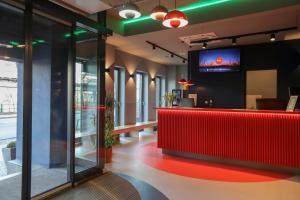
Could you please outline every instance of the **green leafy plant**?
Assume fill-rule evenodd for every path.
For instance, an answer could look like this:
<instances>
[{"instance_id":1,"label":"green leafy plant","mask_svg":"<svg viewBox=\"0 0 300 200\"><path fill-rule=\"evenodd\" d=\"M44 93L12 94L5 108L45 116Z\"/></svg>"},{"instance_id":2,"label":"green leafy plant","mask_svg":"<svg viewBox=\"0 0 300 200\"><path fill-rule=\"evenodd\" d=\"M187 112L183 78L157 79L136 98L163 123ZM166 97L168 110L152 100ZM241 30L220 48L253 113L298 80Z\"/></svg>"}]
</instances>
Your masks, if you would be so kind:
<instances>
[{"instance_id":1,"label":"green leafy plant","mask_svg":"<svg viewBox=\"0 0 300 200\"><path fill-rule=\"evenodd\" d=\"M16 146L16 141L11 141L13 142L8 143L6 147L7 148L15 148Z\"/></svg>"},{"instance_id":2,"label":"green leafy plant","mask_svg":"<svg viewBox=\"0 0 300 200\"><path fill-rule=\"evenodd\" d=\"M174 96L176 95L170 92L168 93L166 93L163 97L163 98L165 101L166 103L167 101L167 105L170 106L171 106L176 96Z\"/></svg>"},{"instance_id":3,"label":"green leafy plant","mask_svg":"<svg viewBox=\"0 0 300 200\"><path fill-rule=\"evenodd\" d=\"M105 148L111 148L115 142L115 138L112 134L114 127L113 111L114 101L113 95L110 93L109 92L106 96L105 103L105 131L104 129L105 135L105 142L104 144Z\"/></svg>"}]
</instances>

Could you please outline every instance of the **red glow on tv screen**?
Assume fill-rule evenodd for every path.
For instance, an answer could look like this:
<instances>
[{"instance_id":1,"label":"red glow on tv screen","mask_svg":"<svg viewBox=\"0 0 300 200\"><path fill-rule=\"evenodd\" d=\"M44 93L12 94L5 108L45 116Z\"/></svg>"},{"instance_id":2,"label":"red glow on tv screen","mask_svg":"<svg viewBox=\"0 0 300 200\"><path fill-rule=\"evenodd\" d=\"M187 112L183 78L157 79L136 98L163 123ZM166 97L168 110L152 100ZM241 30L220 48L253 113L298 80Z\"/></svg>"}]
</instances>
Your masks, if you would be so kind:
<instances>
[{"instance_id":1,"label":"red glow on tv screen","mask_svg":"<svg viewBox=\"0 0 300 200\"><path fill-rule=\"evenodd\" d=\"M199 54L199 71L202 72L230 72L239 71L240 69L240 49L221 49L217 50L212 50L200 51Z\"/></svg>"}]
</instances>

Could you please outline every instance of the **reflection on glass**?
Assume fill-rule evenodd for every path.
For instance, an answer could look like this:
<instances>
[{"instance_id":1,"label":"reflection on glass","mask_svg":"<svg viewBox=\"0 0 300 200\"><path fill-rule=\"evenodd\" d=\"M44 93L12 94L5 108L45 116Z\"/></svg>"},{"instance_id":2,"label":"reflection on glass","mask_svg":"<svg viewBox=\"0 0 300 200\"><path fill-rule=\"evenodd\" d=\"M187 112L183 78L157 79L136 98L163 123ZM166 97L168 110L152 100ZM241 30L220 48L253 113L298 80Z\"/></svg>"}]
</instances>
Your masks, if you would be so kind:
<instances>
[{"instance_id":1,"label":"reflection on glass","mask_svg":"<svg viewBox=\"0 0 300 200\"><path fill-rule=\"evenodd\" d=\"M76 36L76 65L75 76L76 80L75 99L75 131L76 129L75 138L75 172L79 172L96 166L97 162L97 89L97 34L89 30L80 28L76 31L86 32L84 34Z\"/></svg>"},{"instance_id":2,"label":"reflection on glass","mask_svg":"<svg viewBox=\"0 0 300 200\"><path fill-rule=\"evenodd\" d=\"M66 26L39 16L33 15L33 49L32 96L32 168L31 191L31 196L35 196L61 185L68 181L67 155L68 147L67 143L68 139L67 126L67 92L68 56L70 40L64 37L64 34L70 32L70 28Z\"/></svg>"},{"instance_id":3,"label":"reflection on glass","mask_svg":"<svg viewBox=\"0 0 300 200\"><path fill-rule=\"evenodd\" d=\"M22 143L23 145L22 136L22 96L23 83L22 79L23 69L23 60L24 48L17 45L24 44L23 35L23 12L14 8L0 4L0 82L0 199L16 200L21 199L21 188L22 166ZM12 188L14 188L13 192L9 192Z\"/></svg>"}]
</instances>

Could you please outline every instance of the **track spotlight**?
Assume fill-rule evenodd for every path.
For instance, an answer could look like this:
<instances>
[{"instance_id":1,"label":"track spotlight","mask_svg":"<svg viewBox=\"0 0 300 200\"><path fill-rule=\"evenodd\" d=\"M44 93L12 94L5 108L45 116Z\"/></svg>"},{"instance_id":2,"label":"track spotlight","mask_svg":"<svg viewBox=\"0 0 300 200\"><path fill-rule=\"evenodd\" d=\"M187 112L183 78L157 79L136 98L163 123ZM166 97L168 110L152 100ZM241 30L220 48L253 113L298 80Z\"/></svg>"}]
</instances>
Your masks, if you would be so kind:
<instances>
[{"instance_id":1,"label":"track spotlight","mask_svg":"<svg viewBox=\"0 0 300 200\"><path fill-rule=\"evenodd\" d=\"M270 39L271 43L272 42L276 41L276 38L275 33L272 33Z\"/></svg>"},{"instance_id":2,"label":"track spotlight","mask_svg":"<svg viewBox=\"0 0 300 200\"><path fill-rule=\"evenodd\" d=\"M152 47L154 51L156 48L156 46L154 44L153 47Z\"/></svg>"},{"instance_id":3,"label":"track spotlight","mask_svg":"<svg viewBox=\"0 0 300 200\"><path fill-rule=\"evenodd\" d=\"M172 59L174 56L174 54L171 54Z\"/></svg>"},{"instance_id":4,"label":"track spotlight","mask_svg":"<svg viewBox=\"0 0 300 200\"><path fill-rule=\"evenodd\" d=\"M186 63L186 60L184 58L183 63Z\"/></svg>"},{"instance_id":5,"label":"track spotlight","mask_svg":"<svg viewBox=\"0 0 300 200\"><path fill-rule=\"evenodd\" d=\"M202 49L206 49L207 47L207 43L205 43L207 42L203 43Z\"/></svg>"},{"instance_id":6,"label":"track spotlight","mask_svg":"<svg viewBox=\"0 0 300 200\"><path fill-rule=\"evenodd\" d=\"M232 38L232 44L233 46L237 45L237 39L236 38Z\"/></svg>"}]
</instances>

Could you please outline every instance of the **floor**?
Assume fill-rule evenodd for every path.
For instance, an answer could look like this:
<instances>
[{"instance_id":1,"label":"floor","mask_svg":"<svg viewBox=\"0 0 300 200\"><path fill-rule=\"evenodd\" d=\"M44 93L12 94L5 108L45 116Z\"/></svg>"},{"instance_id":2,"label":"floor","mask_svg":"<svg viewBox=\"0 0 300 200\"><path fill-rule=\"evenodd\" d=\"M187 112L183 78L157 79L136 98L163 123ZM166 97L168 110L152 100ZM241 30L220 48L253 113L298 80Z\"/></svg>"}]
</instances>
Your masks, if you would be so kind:
<instances>
[{"instance_id":1,"label":"floor","mask_svg":"<svg viewBox=\"0 0 300 200\"><path fill-rule=\"evenodd\" d=\"M32 171L32 186L31 190L32 196L34 196L42 192L44 192L50 189L54 188L67 182L67 172L63 167L62 169L56 168L50 169L40 168ZM0 199L3 200L14 200L21 199L21 173L17 173L9 176L4 179L0 179Z\"/></svg>"},{"instance_id":2,"label":"floor","mask_svg":"<svg viewBox=\"0 0 300 200\"><path fill-rule=\"evenodd\" d=\"M138 191L135 188L135 187L122 177L112 173L106 173L104 175L82 184L57 196L52 199L57 200L121 200L119 199L126 200L140 200L141 198Z\"/></svg>"},{"instance_id":3,"label":"floor","mask_svg":"<svg viewBox=\"0 0 300 200\"><path fill-rule=\"evenodd\" d=\"M211 170L209 175L205 173L200 177L195 178L191 176L185 176L183 171L180 175L171 172L172 171L148 162L158 162L156 155L150 152L151 159L143 159L143 153L144 149L154 145L156 141L156 135L152 133L148 134L144 133L139 137L122 137L120 145L114 146L113 151L113 162L106 165L106 169L116 173L123 174L145 182L149 184L158 190L168 198L174 200L196 199L215 200L254 200L279 200L283 199L288 200L299 200L300 194L300 176L296 176L283 174L279 174L275 175L265 171L260 172L248 170L244 168L235 170L229 166L225 166L213 165L213 167L199 162L199 165L204 165L205 169L209 168ZM178 170L180 162L173 162L171 168ZM230 179L232 173L234 177L238 173L239 179ZM156 153L161 150L156 149Z\"/></svg>"}]
</instances>

